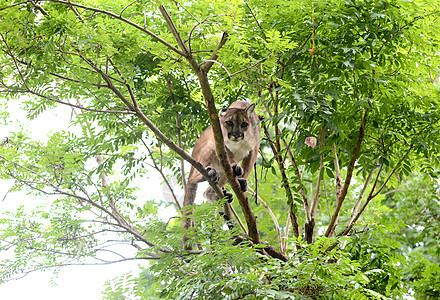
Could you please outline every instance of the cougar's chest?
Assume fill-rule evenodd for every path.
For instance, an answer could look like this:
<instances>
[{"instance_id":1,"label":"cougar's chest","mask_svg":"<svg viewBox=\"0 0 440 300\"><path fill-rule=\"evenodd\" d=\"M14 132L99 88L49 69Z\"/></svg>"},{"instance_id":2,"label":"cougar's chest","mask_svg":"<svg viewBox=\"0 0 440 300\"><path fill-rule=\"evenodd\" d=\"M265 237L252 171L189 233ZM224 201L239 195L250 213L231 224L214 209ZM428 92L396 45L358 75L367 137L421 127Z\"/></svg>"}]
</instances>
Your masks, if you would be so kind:
<instances>
[{"instance_id":1,"label":"cougar's chest","mask_svg":"<svg viewBox=\"0 0 440 300\"><path fill-rule=\"evenodd\" d=\"M253 150L253 147L245 137L244 139L239 142L234 142L227 139L225 140L225 144L228 149L230 150L233 155L234 160L238 163L242 161L249 153L249 152Z\"/></svg>"}]
</instances>

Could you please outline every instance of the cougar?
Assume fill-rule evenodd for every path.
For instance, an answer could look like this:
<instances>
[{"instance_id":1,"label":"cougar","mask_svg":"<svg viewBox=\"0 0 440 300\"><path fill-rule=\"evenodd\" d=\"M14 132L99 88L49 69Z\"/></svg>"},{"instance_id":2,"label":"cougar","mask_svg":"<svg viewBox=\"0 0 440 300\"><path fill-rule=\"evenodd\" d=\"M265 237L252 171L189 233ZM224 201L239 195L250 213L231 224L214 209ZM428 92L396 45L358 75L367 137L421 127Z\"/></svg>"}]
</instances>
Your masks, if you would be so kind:
<instances>
[{"instance_id":1,"label":"cougar","mask_svg":"<svg viewBox=\"0 0 440 300\"><path fill-rule=\"evenodd\" d=\"M255 105L245 101L237 101L231 104L229 108L221 110L219 114L220 123L229 160L232 165L234 174L238 179L241 187L245 192L247 184L246 181L250 174L255 163L257 157L260 144L260 128L255 110ZM213 131L210 125L201 135L195 144L192 154L193 158L200 162L214 181L218 181L218 185L222 187L228 182L216 152L216 148ZM186 186L183 206L193 205L196 195L198 183L206 179L192 166ZM219 198L212 188L210 186L204 193L205 198L212 203L218 200ZM190 219L183 220L183 227L187 229L194 225ZM232 195L229 194L230 199L232 202ZM241 162L241 167L237 164Z\"/></svg>"}]
</instances>

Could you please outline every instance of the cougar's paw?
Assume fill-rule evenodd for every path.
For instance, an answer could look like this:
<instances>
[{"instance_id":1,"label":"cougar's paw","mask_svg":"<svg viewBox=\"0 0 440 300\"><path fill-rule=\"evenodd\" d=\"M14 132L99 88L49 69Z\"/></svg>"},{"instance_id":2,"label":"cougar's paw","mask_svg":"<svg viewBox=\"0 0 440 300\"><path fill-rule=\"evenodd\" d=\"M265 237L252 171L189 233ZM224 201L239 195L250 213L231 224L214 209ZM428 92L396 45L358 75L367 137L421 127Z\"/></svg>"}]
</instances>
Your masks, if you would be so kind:
<instances>
[{"instance_id":1,"label":"cougar's paw","mask_svg":"<svg viewBox=\"0 0 440 300\"><path fill-rule=\"evenodd\" d=\"M232 168L234 176L242 176L244 172L242 167L235 163L233 165L232 163Z\"/></svg>"},{"instance_id":2,"label":"cougar's paw","mask_svg":"<svg viewBox=\"0 0 440 300\"><path fill-rule=\"evenodd\" d=\"M219 176L217 172L214 168L211 167L207 167L205 170L207 171L208 175L211 179L213 181L216 183L218 183L219 179Z\"/></svg>"},{"instance_id":3,"label":"cougar's paw","mask_svg":"<svg viewBox=\"0 0 440 300\"><path fill-rule=\"evenodd\" d=\"M247 180L242 178L238 178L238 181L240 185L241 190L244 192L248 191L247 190Z\"/></svg>"},{"instance_id":4,"label":"cougar's paw","mask_svg":"<svg viewBox=\"0 0 440 300\"><path fill-rule=\"evenodd\" d=\"M223 192L224 197L226 197L228 202L228 203L232 203L233 199L233 194L229 192L225 189L222 190Z\"/></svg>"}]
</instances>

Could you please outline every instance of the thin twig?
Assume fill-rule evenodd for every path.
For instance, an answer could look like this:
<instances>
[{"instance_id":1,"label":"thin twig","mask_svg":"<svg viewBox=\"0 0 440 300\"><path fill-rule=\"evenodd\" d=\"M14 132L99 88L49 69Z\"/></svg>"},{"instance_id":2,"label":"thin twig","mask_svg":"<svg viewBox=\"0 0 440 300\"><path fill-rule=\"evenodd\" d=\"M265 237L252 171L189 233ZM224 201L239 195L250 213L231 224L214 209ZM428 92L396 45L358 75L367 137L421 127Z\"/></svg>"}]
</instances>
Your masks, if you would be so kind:
<instances>
[{"instance_id":1,"label":"thin twig","mask_svg":"<svg viewBox=\"0 0 440 300\"><path fill-rule=\"evenodd\" d=\"M279 242L280 251L284 250L283 249L281 234L279 224L277 219L270 208L264 200L260 197L249 187L247 188L252 196L257 198L258 200L268 212L272 219L274 223L277 234L278 244Z\"/></svg>"},{"instance_id":2,"label":"thin twig","mask_svg":"<svg viewBox=\"0 0 440 300\"><path fill-rule=\"evenodd\" d=\"M252 15L258 26L263 34L263 36L265 32L264 31L259 22L250 6L248 5L247 1L244 1L246 5L250 11Z\"/></svg>"},{"instance_id":3,"label":"thin twig","mask_svg":"<svg viewBox=\"0 0 440 300\"><path fill-rule=\"evenodd\" d=\"M182 127L180 119L177 115L175 118L176 122L177 136L178 146L183 149L182 142L181 127ZM166 73L164 75L170 95L172 103L175 107L177 105L171 82L171 81ZM181 169L181 175L183 188L185 189L186 185L186 177L185 179L186 174L185 173L184 162L183 158L180 159Z\"/></svg>"},{"instance_id":4,"label":"thin twig","mask_svg":"<svg viewBox=\"0 0 440 300\"><path fill-rule=\"evenodd\" d=\"M136 28L152 37L159 42L164 45L171 50L178 54L183 56L185 54L175 47L152 32L133 22L112 12L97 8L91 7L81 4L63 0L40 0L43 2L51 2L60 3L77 7L87 10L89 10L104 14L115 18ZM22 4L29 2L27 1Z\"/></svg>"},{"instance_id":5,"label":"thin twig","mask_svg":"<svg viewBox=\"0 0 440 300\"><path fill-rule=\"evenodd\" d=\"M119 16L122 17L123 12L129 7L133 4L139 1L137 0L135 0L133 1L124 7L120 13Z\"/></svg>"}]
</instances>

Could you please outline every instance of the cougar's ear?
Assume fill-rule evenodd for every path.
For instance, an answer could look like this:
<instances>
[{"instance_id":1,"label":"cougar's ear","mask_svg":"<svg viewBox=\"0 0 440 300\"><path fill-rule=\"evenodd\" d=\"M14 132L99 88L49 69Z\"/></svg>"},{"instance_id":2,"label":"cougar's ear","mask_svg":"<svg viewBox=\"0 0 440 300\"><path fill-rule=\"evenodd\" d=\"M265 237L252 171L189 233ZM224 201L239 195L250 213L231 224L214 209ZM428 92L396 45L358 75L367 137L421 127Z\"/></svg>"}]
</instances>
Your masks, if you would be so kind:
<instances>
[{"instance_id":1,"label":"cougar's ear","mask_svg":"<svg viewBox=\"0 0 440 300\"><path fill-rule=\"evenodd\" d=\"M225 108L221 109L219 114L221 118L222 117L225 116L227 109L228 108Z\"/></svg>"},{"instance_id":2,"label":"cougar's ear","mask_svg":"<svg viewBox=\"0 0 440 300\"><path fill-rule=\"evenodd\" d=\"M248 108L245 109L246 112L248 117L251 118L251 117L254 112L255 108L255 104L251 104Z\"/></svg>"}]
</instances>

